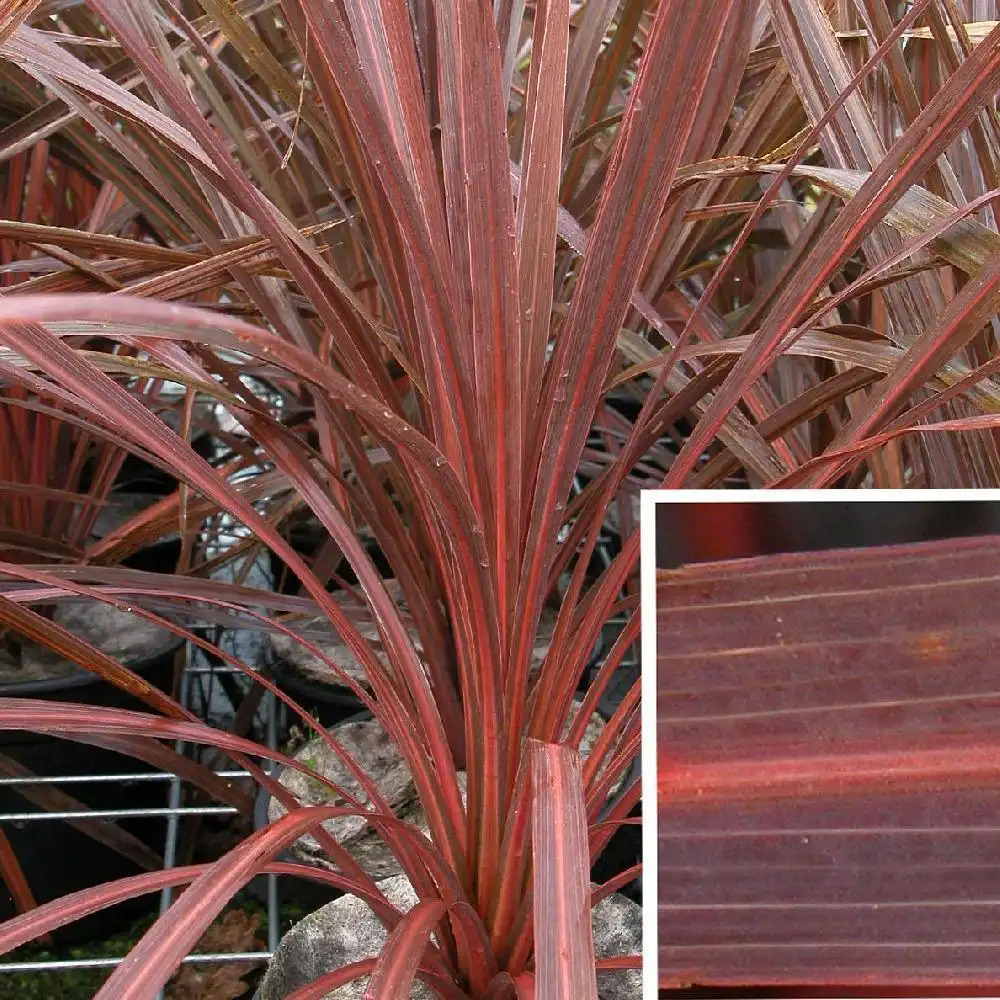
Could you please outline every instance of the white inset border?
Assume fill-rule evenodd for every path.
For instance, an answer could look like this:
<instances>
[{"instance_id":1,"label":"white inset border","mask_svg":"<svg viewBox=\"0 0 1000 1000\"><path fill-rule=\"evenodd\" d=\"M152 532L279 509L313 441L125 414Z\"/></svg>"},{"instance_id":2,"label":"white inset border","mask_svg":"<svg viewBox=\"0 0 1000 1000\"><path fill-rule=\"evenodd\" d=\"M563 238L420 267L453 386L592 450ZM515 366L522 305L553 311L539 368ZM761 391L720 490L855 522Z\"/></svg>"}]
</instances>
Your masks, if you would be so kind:
<instances>
[{"instance_id":1,"label":"white inset border","mask_svg":"<svg viewBox=\"0 0 1000 1000\"><path fill-rule=\"evenodd\" d=\"M844 490L816 489L712 490L642 490L640 497L640 538L641 688L643 833L642 838L643 962L643 1000L657 1000L659 982L657 798L656 763L656 558L657 554L656 507L662 503L709 504L729 503L828 502L860 503L897 502L1000 502L1000 489L866 489Z\"/></svg>"}]
</instances>

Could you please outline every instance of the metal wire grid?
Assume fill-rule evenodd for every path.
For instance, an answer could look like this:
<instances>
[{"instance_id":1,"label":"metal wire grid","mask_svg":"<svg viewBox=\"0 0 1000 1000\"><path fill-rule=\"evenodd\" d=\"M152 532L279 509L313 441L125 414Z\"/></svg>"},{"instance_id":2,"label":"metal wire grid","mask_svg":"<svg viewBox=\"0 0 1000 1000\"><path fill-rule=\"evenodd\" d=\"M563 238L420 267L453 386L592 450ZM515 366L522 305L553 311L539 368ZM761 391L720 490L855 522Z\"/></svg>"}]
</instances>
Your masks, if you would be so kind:
<instances>
[{"instance_id":1,"label":"metal wire grid","mask_svg":"<svg viewBox=\"0 0 1000 1000\"><path fill-rule=\"evenodd\" d=\"M165 806L135 809L0 813L0 824L50 822L80 819L102 819L113 820L163 817L165 821L163 861L165 870L176 867L181 820L190 817L235 814L234 807L206 805L182 806L182 779L174 774L160 772L101 774L25 778L0 778L0 787L23 787L27 785L58 785L136 782L162 782L167 785ZM248 962L263 964L270 960L280 937L278 876L266 875L267 950L235 953L197 952L185 957L184 963ZM202 689L203 704L207 704L219 676L223 674L243 674L237 668L199 662L199 654L188 644L180 684L180 703L190 709L196 681L209 683L208 692ZM87 969L114 968L125 956L86 959L82 958L61 960L11 961L0 963L0 973L65 972ZM278 730L274 696L266 691L259 710L268 748L277 749ZM162 916L174 899L174 889L168 888L161 891L159 911ZM250 777L245 770L217 770L220 776L236 779ZM174 748L181 753L191 752L183 741L177 741Z\"/></svg>"}]
</instances>

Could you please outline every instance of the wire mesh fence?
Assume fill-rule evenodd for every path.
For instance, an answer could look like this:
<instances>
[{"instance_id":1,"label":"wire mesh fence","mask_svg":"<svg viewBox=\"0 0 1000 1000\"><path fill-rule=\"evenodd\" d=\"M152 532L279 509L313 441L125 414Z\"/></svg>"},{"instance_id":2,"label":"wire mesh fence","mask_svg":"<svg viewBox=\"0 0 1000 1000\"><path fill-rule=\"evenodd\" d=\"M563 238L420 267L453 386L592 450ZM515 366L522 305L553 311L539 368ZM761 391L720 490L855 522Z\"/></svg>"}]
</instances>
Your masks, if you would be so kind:
<instances>
[{"instance_id":1,"label":"wire mesh fence","mask_svg":"<svg viewBox=\"0 0 1000 1000\"><path fill-rule=\"evenodd\" d=\"M175 774L124 770L118 773L45 775L26 777L0 777L0 787L29 792L32 785L91 789L96 785L162 784L163 788L162 805L137 808L0 812L0 828L75 821L155 819L163 820L163 868L168 870L178 865L183 824L201 817L223 817L238 812L233 806L189 803L185 780ZM229 700L222 691L221 677L228 674L247 692L251 682L248 676L235 668L209 663L200 651L188 646L180 680L180 703L208 721L219 708L221 699ZM196 951L185 958L184 963L214 963L237 962L265 965L276 947L280 933L280 901L278 876L266 874L264 896L267 949L258 951L228 952ZM0 961L0 974L54 973L113 968L126 956L114 956L35 959L23 958ZM273 695L265 691L253 722L264 733L268 748L277 749L279 735L278 714ZM167 888L161 892L157 911L164 913L177 895L175 889ZM230 780L249 779L247 771L236 769L216 769L215 774ZM195 749L179 741L175 745L176 751L195 757Z\"/></svg>"}]
</instances>

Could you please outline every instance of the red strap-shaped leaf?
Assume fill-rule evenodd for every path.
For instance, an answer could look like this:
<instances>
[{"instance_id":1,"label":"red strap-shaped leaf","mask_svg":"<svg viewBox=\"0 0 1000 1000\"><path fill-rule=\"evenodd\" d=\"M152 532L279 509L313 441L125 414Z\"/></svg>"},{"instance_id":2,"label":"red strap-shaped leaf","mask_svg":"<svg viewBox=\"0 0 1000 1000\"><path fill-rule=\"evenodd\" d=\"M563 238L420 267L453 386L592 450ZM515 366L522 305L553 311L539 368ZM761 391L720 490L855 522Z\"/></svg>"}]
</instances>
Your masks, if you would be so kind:
<instances>
[{"instance_id":1,"label":"red strap-shaped leaf","mask_svg":"<svg viewBox=\"0 0 1000 1000\"><path fill-rule=\"evenodd\" d=\"M532 764L533 806L535 968L535 991L542 1000L573 997L582 1000L597 1000L596 972L591 922L588 834L580 764L577 753L567 747L531 741L528 746Z\"/></svg>"}]
</instances>

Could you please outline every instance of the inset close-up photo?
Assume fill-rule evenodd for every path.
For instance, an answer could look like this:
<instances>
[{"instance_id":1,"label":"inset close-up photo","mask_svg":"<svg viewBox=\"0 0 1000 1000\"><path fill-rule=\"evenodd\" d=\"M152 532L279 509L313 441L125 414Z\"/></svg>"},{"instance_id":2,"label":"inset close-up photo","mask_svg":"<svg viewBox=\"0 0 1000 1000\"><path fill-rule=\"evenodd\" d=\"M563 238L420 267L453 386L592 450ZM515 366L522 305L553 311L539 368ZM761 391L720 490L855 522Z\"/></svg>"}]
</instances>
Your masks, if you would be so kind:
<instances>
[{"instance_id":1,"label":"inset close-up photo","mask_svg":"<svg viewBox=\"0 0 1000 1000\"><path fill-rule=\"evenodd\" d=\"M1000 495L988 490L970 501L888 491L796 500L786 493L744 493L738 502L679 494L643 508L654 513L655 579L644 605L655 620L655 725L657 810L657 959L661 996L916 996L995 995L1000 982L1000 669Z\"/></svg>"}]
</instances>

